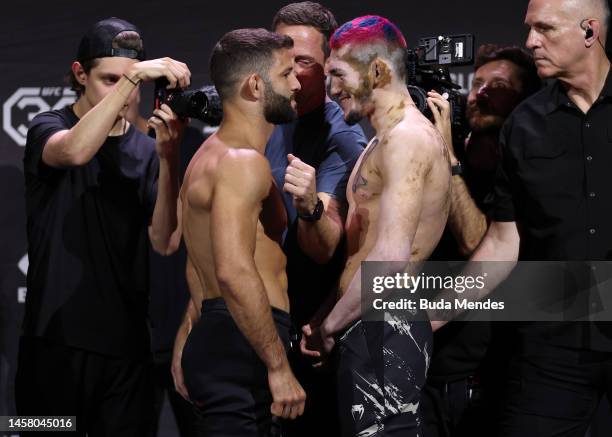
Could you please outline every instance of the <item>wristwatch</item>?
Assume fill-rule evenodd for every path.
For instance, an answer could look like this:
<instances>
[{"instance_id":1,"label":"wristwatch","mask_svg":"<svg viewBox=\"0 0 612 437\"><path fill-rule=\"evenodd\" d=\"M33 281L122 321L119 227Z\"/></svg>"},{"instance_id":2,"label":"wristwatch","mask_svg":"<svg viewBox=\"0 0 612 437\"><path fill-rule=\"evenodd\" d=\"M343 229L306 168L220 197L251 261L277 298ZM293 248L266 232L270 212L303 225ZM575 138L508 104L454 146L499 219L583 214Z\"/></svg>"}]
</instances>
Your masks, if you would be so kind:
<instances>
[{"instance_id":1,"label":"wristwatch","mask_svg":"<svg viewBox=\"0 0 612 437\"><path fill-rule=\"evenodd\" d=\"M463 173L463 169L461 164L458 160L457 164L453 165L451 168L451 172L452 176L458 175L462 175Z\"/></svg>"},{"instance_id":2,"label":"wristwatch","mask_svg":"<svg viewBox=\"0 0 612 437\"><path fill-rule=\"evenodd\" d=\"M305 221L312 222L318 221L321 217L324 210L324 206L322 200L317 197L317 201L318 200L313 212L310 214L303 214L298 212L298 217L303 220Z\"/></svg>"}]
</instances>

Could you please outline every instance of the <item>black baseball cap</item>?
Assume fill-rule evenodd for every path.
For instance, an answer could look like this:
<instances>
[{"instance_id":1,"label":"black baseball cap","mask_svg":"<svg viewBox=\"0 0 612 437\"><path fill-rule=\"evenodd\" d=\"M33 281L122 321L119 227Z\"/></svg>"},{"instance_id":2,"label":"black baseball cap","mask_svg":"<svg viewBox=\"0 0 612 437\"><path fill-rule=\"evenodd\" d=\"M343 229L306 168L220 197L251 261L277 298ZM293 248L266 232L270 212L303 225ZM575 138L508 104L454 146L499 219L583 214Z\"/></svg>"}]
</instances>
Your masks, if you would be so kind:
<instances>
[{"instance_id":1,"label":"black baseball cap","mask_svg":"<svg viewBox=\"0 0 612 437\"><path fill-rule=\"evenodd\" d=\"M138 33L142 37L138 28L134 25L124 20L115 17L111 17L100 21L93 25L81 40L77 54L77 60L80 62L103 57L126 57L132 59L137 59L141 61L145 59L144 46L141 50L118 48L113 48L113 40L120 32L131 31Z\"/></svg>"}]
</instances>

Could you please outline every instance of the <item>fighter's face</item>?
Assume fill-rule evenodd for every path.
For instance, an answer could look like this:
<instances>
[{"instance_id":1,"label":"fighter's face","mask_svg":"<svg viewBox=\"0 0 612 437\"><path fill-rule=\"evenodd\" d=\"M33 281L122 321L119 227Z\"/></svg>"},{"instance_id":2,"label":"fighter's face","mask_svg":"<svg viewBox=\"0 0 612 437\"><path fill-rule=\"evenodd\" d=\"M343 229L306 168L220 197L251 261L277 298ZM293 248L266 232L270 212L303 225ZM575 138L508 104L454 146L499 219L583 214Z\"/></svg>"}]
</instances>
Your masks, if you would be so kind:
<instances>
[{"instance_id":1,"label":"fighter's face","mask_svg":"<svg viewBox=\"0 0 612 437\"><path fill-rule=\"evenodd\" d=\"M336 100L343 110L345 121L349 124L354 124L360 121L363 117L367 115L367 109L372 91L367 72L363 71L359 71L360 67L356 64L346 60L346 56L342 56L342 51L332 50L331 54L326 63L326 73L330 78L331 83L330 92L331 96Z\"/></svg>"},{"instance_id":2,"label":"fighter's face","mask_svg":"<svg viewBox=\"0 0 612 437\"><path fill-rule=\"evenodd\" d=\"M584 38L584 32L580 26L581 17L574 3L568 0L530 0L525 20L525 24L529 27L529 32L525 47L532 51L538 74L542 78L566 77L573 70L580 67L580 62L585 53Z\"/></svg>"},{"instance_id":3,"label":"fighter's face","mask_svg":"<svg viewBox=\"0 0 612 437\"><path fill-rule=\"evenodd\" d=\"M123 74L127 72L130 67L139 61L123 57L107 57L97 59L94 67L87 73L85 73L79 63L78 66L73 65L73 72L85 89L81 99L84 99L88 110L95 106L115 88L117 83L121 78ZM120 112L118 118L124 117L132 100L138 97L133 91Z\"/></svg>"},{"instance_id":4,"label":"fighter's face","mask_svg":"<svg viewBox=\"0 0 612 437\"><path fill-rule=\"evenodd\" d=\"M269 123L278 124L287 123L295 118L297 107L295 99L295 95L300 89L300 84L295 75L293 57L291 51L282 49L275 52L275 61L269 71L268 78L263 78L264 84L264 94L263 109L265 118Z\"/></svg>"},{"instance_id":5,"label":"fighter's face","mask_svg":"<svg viewBox=\"0 0 612 437\"><path fill-rule=\"evenodd\" d=\"M467 102L467 118L471 129L476 132L501 128L506 118L518 103L521 95L521 83L518 72L518 68L513 62L505 60L496 60L485 64L476 70Z\"/></svg>"},{"instance_id":6,"label":"fighter's face","mask_svg":"<svg viewBox=\"0 0 612 437\"><path fill-rule=\"evenodd\" d=\"M294 67L297 78L301 86L301 90L295 95L299 113L305 113L323 104L325 100L325 81L324 68L325 58L323 50L323 45L325 41L323 34L313 27L301 25L289 25L281 24L275 30L277 33L289 36L293 39L294 43L293 52L295 63Z\"/></svg>"}]
</instances>

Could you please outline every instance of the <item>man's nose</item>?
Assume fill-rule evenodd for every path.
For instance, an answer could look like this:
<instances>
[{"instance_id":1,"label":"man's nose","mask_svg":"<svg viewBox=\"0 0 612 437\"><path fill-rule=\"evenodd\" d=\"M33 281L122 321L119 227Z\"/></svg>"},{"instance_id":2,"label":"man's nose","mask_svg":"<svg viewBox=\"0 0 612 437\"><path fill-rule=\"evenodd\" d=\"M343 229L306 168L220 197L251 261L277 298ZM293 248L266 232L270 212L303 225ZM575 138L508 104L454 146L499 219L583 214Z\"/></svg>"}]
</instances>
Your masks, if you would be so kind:
<instances>
[{"instance_id":1,"label":"man's nose","mask_svg":"<svg viewBox=\"0 0 612 437\"><path fill-rule=\"evenodd\" d=\"M532 29L531 28L528 34L527 39L525 43L526 48L530 50L534 50L539 44L539 40L537 36L537 33Z\"/></svg>"},{"instance_id":2,"label":"man's nose","mask_svg":"<svg viewBox=\"0 0 612 437\"><path fill-rule=\"evenodd\" d=\"M293 75L292 88L292 90L294 93L300 91L301 87L301 85L299 81L295 75Z\"/></svg>"},{"instance_id":3,"label":"man's nose","mask_svg":"<svg viewBox=\"0 0 612 437\"><path fill-rule=\"evenodd\" d=\"M337 79L333 79L333 75L330 80L329 90L331 97L335 97L339 95L341 91L339 85L338 87L338 83Z\"/></svg>"},{"instance_id":4,"label":"man's nose","mask_svg":"<svg viewBox=\"0 0 612 437\"><path fill-rule=\"evenodd\" d=\"M479 101L484 101L489 99L489 88L486 84L482 84L479 88L476 93L476 100Z\"/></svg>"}]
</instances>

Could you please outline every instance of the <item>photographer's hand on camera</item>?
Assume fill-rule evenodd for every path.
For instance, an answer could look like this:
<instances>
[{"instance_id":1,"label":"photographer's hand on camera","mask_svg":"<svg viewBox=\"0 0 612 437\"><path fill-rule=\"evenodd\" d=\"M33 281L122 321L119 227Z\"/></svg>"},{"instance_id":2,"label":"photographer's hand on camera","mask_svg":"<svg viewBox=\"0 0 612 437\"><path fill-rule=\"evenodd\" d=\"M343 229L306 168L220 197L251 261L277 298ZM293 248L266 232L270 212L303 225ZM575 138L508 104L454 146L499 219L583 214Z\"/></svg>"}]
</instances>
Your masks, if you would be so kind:
<instances>
[{"instance_id":1,"label":"photographer's hand on camera","mask_svg":"<svg viewBox=\"0 0 612 437\"><path fill-rule=\"evenodd\" d=\"M181 88L187 88L190 84L191 73L186 64L167 57L163 58L143 61L134 64L126 74L128 80L136 84L142 81L146 82L164 77L169 81L168 89Z\"/></svg>"},{"instance_id":2,"label":"photographer's hand on camera","mask_svg":"<svg viewBox=\"0 0 612 437\"><path fill-rule=\"evenodd\" d=\"M447 147L450 157L451 165L456 165L458 161L455 155L452 139L450 103L447 99L434 90L428 91L427 103L434 117L434 123L441 135Z\"/></svg>"},{"instance_id":3,"label":"photographer's hand on camera","mask_svg":"<svg viewBox=\"0 0 612 437\"><path fill-rule=\"evenodd\" d=\"M160 108L153 111L153 115L149 119L146 127L154 129L156 140L156 150L160 159L169 159L174 160L178 157L179 147L183 137L184 129L189 120L182 120L171 110L169 106L162 104Z\"/></svg>"}]
</instances>

